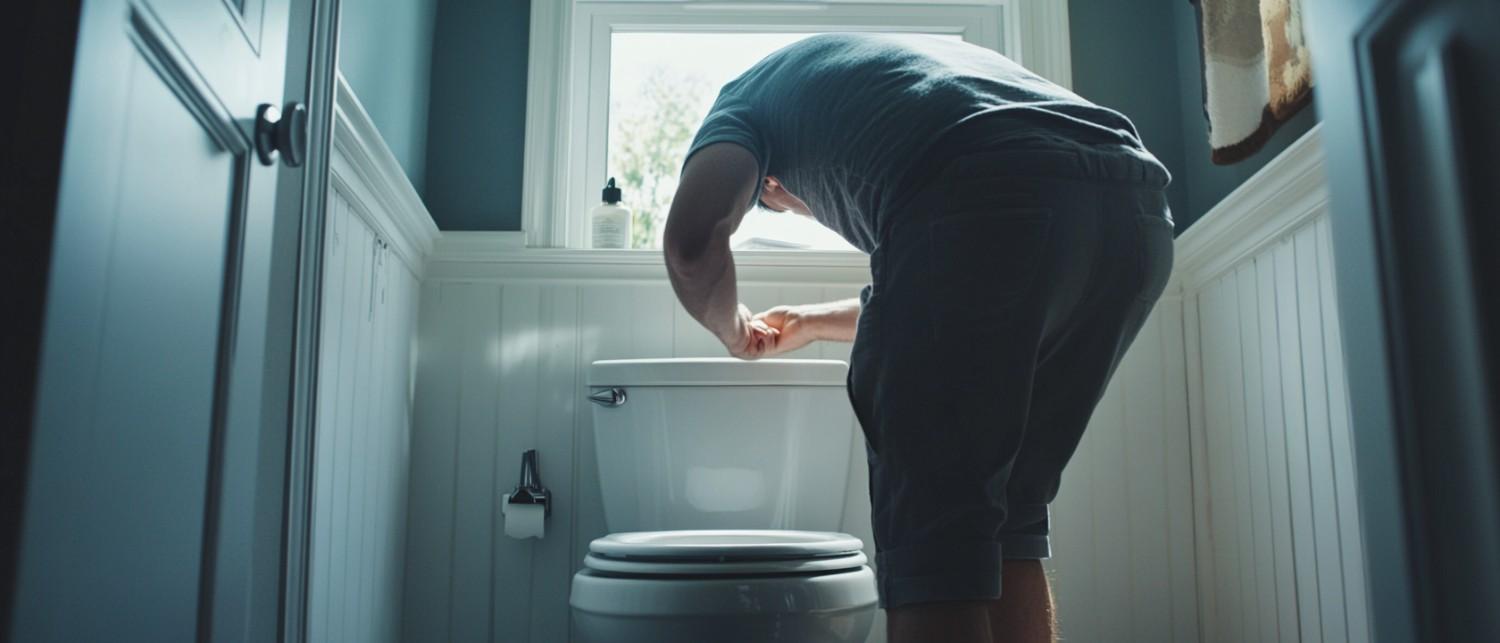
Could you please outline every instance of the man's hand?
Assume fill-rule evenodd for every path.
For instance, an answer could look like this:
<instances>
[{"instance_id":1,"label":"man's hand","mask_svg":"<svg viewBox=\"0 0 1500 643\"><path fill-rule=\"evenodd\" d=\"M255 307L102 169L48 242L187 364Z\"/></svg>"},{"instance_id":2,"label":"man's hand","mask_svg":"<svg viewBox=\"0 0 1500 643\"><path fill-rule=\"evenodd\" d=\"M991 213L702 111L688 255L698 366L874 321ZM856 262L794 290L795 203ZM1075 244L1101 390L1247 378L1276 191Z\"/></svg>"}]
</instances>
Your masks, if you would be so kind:
<instances>
[{"instance_id":1,"label":"man's hand","mask_svg":"<svg viewBox=\"0 0 1500 643\"><path fill-rule=\"evenodd\" d=\"M841 301L817 304L777 306L754 316L753 320L776 332L772 337L775 343L761 356L770 356L794 351L818 340L852 341L860 309L859 300L851 299Z\"/></svg>"},{"instance_id":2,"label":"man's hand","mask_svg":"<svg viewBox=\"0 0 1500 643\"><path fill-rule=\"evenodd\" d=\"M739 304L735 320L731 328L719 338L724 344L731 355L743 359L752 360L770 355L775 348L779 331L770 327L764 322L752 316L749 309L744 304Z\"/></svg>"},{"instance_id":3,"label":"man's hand","mask_svg":"<svg viewBox=\"0 0 1500 643\"><path fill-rule=\"evenodd\" d=\"M797 350L821 338L816 334L816 316L809 316L805 306L785 305L775 307L755 315L753 320L777 332L773 345L765 356L777 355Z\"/></svg>"}]
</instances>

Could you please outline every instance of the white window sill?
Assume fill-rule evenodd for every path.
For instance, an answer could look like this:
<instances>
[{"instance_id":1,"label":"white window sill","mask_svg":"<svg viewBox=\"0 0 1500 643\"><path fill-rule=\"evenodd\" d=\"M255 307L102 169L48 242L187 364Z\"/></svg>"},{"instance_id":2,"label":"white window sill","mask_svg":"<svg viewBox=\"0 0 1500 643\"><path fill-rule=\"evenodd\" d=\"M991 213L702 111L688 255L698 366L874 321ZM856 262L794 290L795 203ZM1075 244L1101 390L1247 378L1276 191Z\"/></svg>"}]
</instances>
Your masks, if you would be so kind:
<instances>
[{"instance_id":1,"label":"white window sill","mask_svg":"<svg viewBox=\"0 0 1500 643\"><path fill-rule=\"evenodd\" d=\"M526 248L524 232L470 232L445 232L437 240L427 261L428 275L443 279L617 279L654 281L667 278L661 250L625 250L546 248ZM738 277L743 281L776 281L851 284L868 282L868 256L851 251L773 250L743 250L734 252Z\"/></svg>"}]
</instances>

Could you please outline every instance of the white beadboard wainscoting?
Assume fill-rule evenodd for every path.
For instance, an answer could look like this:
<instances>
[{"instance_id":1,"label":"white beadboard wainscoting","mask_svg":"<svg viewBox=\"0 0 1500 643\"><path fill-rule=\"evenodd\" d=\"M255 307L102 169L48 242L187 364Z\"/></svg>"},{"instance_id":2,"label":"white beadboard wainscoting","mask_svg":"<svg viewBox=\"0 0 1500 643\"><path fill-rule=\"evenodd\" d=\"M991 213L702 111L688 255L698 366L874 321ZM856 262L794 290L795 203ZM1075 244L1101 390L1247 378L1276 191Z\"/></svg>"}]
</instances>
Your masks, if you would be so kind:
<instances>
[{"instance_id":1,"label":"white beadboard wainscoting","mask_svg":"<svg viewBox=\"0 0 1500 643\"><path fill-rule=\"evenodd\" d=\"M308 587L308 641L399 641L405 566L412 377L418 286L424 257L438 233L426 211L341 77L337 89L329 199L325 215L323 266L314 431L313 493Z\"/></svg>"},{"instance_id":2,"label":"white beadboard wainscoting","mask_svg":"<svg viewBox=\"0 0 1500 643\"><path fill-rule=\"evenodd\" d=\"M1178 240L1178 276L1182 284L1192 437L1193 484L1199 600L1203 640L1228 643L1239 641L1361 643L1371 641L1366 604L1364 564L1329 232L1325 183L1317 128L1270 164Z\"/></svg>"},{"instance_id":3,"label":"white beadboard wainscoting","mask_svg":"<svg viewBox=\"0 0 1500 643\"><path fill-rule=\"evenodd\" d=\"M593 448L592 407L585 402L587 366L597 359L676 356L720 356L724 349L677 305L655 253L498 250L490 235L454 235L438 244L422 287L408 551L405 627L407 640L552 642L569 640L568 586L592 539L606 534ZM1063 630L1070 641L1198 641L1187 408L1180 300L1169 296L1151 318L1108 392L1069 471L1053 511L1056 557L1051 561ZM810 266L787 266L785 255L741 255L741 298L752 308L853 297L869 276L860 259L818 254L801 259ZM499 504L518 479L522 451L539 449L541 479L556 500L544 539L519 541L504 537ZM842 527L870 544L868 490L862 439L856 435ZM815 344L791 356L847 359L848 344ZM884 641L881 624L871 641Z\"/></svg>"}]
</instances>

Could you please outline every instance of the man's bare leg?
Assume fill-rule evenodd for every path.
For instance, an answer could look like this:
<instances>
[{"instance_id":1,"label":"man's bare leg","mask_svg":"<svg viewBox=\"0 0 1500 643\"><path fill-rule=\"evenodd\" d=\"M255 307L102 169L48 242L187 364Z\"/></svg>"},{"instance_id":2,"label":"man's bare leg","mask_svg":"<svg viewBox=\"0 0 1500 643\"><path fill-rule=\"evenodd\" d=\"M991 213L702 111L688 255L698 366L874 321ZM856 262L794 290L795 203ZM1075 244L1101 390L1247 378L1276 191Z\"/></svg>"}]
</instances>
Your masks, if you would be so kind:
<instances>
[{"instance_id":1,"label":"man's bare leg","mask_svg":"<svg viewBox=\"0 0 1500 643\"><path fill-rule=\"evenodd\" d=\"M1004 560L1002 566L1002 596L1000 600L988 603L988 615L994 643L1056 643L1055 609L1047 577L1040 560Z\"/></svg>"},{"instance_id":2,"label":"man's bare leg","mask_svg":"<svg viewBox=\"0 0 1500 643\"><path fill-rule=\"evenodd\" d=\"M990 630L989 601L952 601L916 604L893 609L887 611L887 630L889 643L928 643L940 641L946 643L993 643Z\"/></svg>"}]
</instances>

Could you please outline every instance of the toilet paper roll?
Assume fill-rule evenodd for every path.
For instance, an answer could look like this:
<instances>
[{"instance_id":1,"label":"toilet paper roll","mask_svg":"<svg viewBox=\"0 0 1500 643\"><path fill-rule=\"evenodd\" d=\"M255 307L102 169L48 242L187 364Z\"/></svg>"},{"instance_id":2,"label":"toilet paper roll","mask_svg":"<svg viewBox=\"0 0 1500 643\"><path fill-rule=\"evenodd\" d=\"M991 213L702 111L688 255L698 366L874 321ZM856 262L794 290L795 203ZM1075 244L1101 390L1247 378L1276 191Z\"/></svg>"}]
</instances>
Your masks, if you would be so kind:
<instances>
[{"instance_id":1,"label":"toilet paper roll","mask_svg":"<svg viewBox=\"0 0 1500 643\"><path fill-rule=\"evenodd\" d=\"M504 531L507 536L518 539L533 538L543 538L545 531L545 506L540 504L515 504L502 500L502 512L504 516Z\"/></svg>"}]
</instances>

